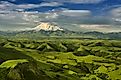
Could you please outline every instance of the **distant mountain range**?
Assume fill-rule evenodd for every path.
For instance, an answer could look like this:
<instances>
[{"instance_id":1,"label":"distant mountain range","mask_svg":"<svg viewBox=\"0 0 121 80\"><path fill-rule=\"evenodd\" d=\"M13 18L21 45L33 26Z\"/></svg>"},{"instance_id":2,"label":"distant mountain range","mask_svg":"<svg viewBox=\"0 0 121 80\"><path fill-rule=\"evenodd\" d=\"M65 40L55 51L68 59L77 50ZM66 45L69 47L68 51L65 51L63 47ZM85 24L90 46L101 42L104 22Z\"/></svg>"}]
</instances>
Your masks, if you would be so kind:
<instances>
[{"instance_id":1,"label":"distant mountain range","mask_svg":"<svg viewBox=\"0 0 121 80\"><path fill-rule=\"evenodd\" d=\"M72 31L65 29L63 29L58 26L54 24L48 23L41 23L41 24L34 28L33 28L26 30L26 29L22 31L16 31L12 32L0 31L0 35L1 37L12 38L18 38L16 39L21 38L30 38L35 39L45 37L53 37L68 38L84 38L99 39L121 39L121 32L104 33L100 32L92 31L94 32L78 32Z\"/></svg>"}]
</instances>

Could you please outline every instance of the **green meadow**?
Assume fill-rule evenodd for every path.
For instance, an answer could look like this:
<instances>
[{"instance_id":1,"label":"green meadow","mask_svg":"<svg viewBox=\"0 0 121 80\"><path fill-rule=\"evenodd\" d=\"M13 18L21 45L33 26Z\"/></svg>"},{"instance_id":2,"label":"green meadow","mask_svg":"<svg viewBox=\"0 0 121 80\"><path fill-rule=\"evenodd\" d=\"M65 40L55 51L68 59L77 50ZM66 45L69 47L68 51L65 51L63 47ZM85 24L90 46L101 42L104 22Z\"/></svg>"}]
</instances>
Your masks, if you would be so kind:
<instances>
[{"instance_id":1,"label":"green meadow","mask_svg":"<svg viewBox=\"0 0 121 80\"><path fill-rule=\"evenodd\" d=\"M0 42L0 80L120 80L121 78L121 41L119 40L112 40L84 39L42 39L38 40L16 39L17 40L11 39L13 40L5 39L1 39Z\"/></svg>"}]
</instances>

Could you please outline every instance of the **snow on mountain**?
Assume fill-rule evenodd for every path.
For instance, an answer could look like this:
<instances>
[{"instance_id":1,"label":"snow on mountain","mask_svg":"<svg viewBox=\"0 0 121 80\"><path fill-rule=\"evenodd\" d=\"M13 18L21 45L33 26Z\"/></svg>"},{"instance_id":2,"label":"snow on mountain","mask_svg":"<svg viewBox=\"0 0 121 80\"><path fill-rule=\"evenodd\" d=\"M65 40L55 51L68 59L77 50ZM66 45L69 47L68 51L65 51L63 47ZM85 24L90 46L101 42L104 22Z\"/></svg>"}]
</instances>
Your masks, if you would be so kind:
<instances>
[{"instance_id":1,"label":"snow on mountain","mask_svg":"<svg viewBox=\"0 0 121 80\"><path fill-rule=\"evenodd\" d=\"M41 31L39 30L51 31L64 30L62 29L56 25L50 23L46 23L44 22L42 23L31 30Z\"/></svg>"}]
</instances>

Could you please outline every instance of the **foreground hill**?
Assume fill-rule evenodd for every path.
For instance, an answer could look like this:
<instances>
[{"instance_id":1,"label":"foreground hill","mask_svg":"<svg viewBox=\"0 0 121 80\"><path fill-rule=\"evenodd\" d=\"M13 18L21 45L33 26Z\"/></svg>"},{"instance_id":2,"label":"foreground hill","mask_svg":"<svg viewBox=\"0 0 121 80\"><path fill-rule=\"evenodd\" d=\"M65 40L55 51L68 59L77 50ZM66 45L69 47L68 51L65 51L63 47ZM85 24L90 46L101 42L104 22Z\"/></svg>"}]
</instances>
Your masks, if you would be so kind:
<instances>
[{"instance_id":1,"label":"foreground hill","mask_svg":"<svg viewBox=\"0 0 121 80\"><path fill-rule=\"evenodd\" d=\"M37 40L39 41L31 40L5 40L1 42L0 43L0 80L58 80L56 79L63 80L120 80L121 78L121 41L113 40L91 40L65 39L61 39L51 40L44 39L46 40Z\"/></svg>"}]
</instances>

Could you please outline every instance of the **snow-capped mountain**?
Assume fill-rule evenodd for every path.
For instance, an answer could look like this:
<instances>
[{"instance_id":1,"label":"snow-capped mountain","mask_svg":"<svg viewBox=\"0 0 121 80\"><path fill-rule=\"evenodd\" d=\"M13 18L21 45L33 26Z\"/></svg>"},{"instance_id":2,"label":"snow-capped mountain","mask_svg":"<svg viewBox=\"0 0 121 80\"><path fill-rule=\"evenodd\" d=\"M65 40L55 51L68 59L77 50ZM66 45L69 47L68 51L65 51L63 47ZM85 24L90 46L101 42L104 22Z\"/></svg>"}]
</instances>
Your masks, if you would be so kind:
<instances>
[{"instance_id":1,"label":"snow-capped mountain","mask_svg":"<svg viewBox=\"0 0 121 80\"><path fill-rule=\"evenodd\" d=\"M64 30L62 29L56 25L50 23L46 23L44 22L32 29L33 30L40 31L41 30L49 31L53 31L62 30L60 31Z\"/></svg>"}]
</instances>

